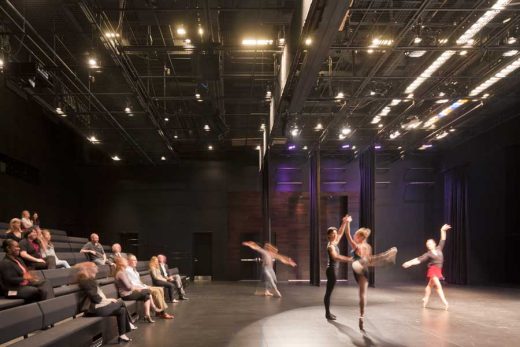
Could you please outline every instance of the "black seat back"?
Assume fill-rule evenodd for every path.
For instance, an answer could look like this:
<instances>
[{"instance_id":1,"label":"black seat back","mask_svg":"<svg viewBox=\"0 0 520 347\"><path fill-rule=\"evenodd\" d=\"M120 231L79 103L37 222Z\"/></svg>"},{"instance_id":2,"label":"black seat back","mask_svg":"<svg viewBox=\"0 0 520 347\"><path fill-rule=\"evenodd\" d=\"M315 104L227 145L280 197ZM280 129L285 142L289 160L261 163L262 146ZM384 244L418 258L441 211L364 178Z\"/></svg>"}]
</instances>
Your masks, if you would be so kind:
<instances>
[{"instance_id":1,"label":"black seat back","mask_svg":"<svg viewBox=\"0 0 520 347\"><path fill-rule=\"evenodd\" d=\"M46 300L38 302L38 304L43 314L43 326L48 326L54 324L58 322L74 316L80 313L81 305L82 301L84 297L81 293L77 292Z\"/></svg>"},{"instance_id":2,"label":"black seat back","mask_svg":"<svg viewBox=\"0 0 520 347\"><path fill-rule=\"evenodd\" d=\"M18 337L26 335L37 330L43 329L43 315L37 303L31 303L0 311L0 343L6 342Z\"/></svg>"},{"instance_id":3,"label":"black seat back","mask_svg":"<svg viewBox=\"0 0 520 347\"><path fill-rule=\"evenodd\" d=\"M55 252L71 252L70 244L67 242L53 242Z\"/></svg>"},{"instance_id":4,"label":"black seat back","mask_svg":"<svg viewBox=\"0 0 520 347\"><path fill-rule=\"evenodd\" d=\"M107 298L118 298L118 291L116 286L112 283L113 284L109 284L101 286L101 288L103 292Z\"/></svg>"},{"instance_id":5,"label":"black seat back","mask_svg":"<svg viewBox=\"0 0 520 347\"><path fill-rule=\"evenodd\" d=\"M58 269L42 270L43 275L46 280L51 282L53 287L57 287L70 284L74 280L73 276L75 272L75 270L71 268L67 269Z\"/></svg>"},{"instance_id":6,"label":"black seat back","mask_svg":"<svg viewBox=\"0 0 520 347\"><path fill-rule=\"evenodd\" d=\"M65 260L71 265L73 265L77 263L76 261L75 254L76 253L70 252L56 252L57 257L61 260Z\"/></svg>"}]
</instances>

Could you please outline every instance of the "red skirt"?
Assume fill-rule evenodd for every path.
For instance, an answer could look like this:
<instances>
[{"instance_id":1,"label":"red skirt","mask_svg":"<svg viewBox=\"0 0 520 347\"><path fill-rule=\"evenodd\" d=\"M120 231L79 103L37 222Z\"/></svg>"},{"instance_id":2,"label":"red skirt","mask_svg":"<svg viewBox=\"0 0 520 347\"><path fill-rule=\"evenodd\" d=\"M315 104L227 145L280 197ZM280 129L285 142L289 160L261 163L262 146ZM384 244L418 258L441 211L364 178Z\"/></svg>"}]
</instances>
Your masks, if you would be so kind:
<instances>
[{"instance_id":1,"label":"red skirt","mask_svg":"<svg viewBox=\"0 0 520 347\"><path fill-rule=\"evenodd\" d=\"M431 279L432 277L436 277L442 280L444 279L442 272L442 269L437 266L433 265L432 265L428 267L427 276L428 279Z\"/></svg>"}]
</instances>

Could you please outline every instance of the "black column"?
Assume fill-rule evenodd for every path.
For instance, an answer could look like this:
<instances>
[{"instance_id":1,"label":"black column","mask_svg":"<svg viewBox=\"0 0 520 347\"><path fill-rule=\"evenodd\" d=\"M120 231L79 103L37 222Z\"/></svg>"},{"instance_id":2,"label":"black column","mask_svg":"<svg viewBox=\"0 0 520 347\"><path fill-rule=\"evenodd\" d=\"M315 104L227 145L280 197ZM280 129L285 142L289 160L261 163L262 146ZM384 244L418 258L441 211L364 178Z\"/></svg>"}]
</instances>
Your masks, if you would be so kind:
<instances>
[{"instance_id":1,"label":"black column","mask_svg":"<svg viewBox=\"0 0 520 347\"><path fill-rule=\"evenodd\" d=\"M270 203L270 175L269 171L270 163L269 164L270 151L271 150L267 149L263 158L262 173L262 209L263 225L263 229L262 242L267 242L271 243L271 226Z\"/></svg>"},{"instance_id":2,"label":"black column","mask_svg":"<svg viewBox=\"0 0 520 347\"><path fill-rule=\"evenodd\" d=\"M372 146L360 155L359 159L360 171L360 179L361 183L360 192L360 227L365 227L371 229L371 234L367 242L372 245L373 251L375 253L376 248L375 213L374 203L375 199L375 151ZM369 275L369 285L374 288L375 282L375 275L374 268L370 268Z\"/></svg>"},{"instance_id":3,"label":"black column","mask_svg":"<svg viewBox=\"0 0 520 347\"><path fill-rule=\"evenodd\" d=\"M320 286L320 197L321 193L320 184L321 184L320 173L321 166L320 159L320 150L318 144L312 151L310 155L309 180L309 186L310 222L310 284L316 286Z\"/></svg>"}]
</instances>

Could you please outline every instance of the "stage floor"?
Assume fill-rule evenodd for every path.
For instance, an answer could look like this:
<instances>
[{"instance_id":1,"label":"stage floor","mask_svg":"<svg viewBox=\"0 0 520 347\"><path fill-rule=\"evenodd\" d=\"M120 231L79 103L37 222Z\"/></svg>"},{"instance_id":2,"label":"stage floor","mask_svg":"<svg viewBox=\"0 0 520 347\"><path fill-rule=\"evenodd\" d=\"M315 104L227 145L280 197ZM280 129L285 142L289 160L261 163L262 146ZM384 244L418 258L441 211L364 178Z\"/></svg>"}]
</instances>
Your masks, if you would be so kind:
<instances>
[{"instance_id":1,"label":"stage floor","mask_svg":"<svg viewBox=\"0 0 520 347\"><path fill-rule=\"evenodd\" d=\"M336 322L328 322L324 317L323 298L325 286L315 287L299 284L279 284L283 299L253 296L256 283L230 282L216 282L191 285L188 289L189 301L170 305L169 311L176 313L173 321L157 320L155 324L138 323L139 329L130 335L133 339L132 346L202 346L217 347L224 346L241 347L260 346L264 347L343 346L520 346L520 289L446 286L445 292L450 305L450 311L444 311L438 298L433 293L429 309L423 309L420 305L424 287L417 285L391 285L368 289L368 305L365 316L365 335L358 330L357 288L353 284L337 286L332 297L331 311L338 316Z\"/></svg>"}]
</instances>

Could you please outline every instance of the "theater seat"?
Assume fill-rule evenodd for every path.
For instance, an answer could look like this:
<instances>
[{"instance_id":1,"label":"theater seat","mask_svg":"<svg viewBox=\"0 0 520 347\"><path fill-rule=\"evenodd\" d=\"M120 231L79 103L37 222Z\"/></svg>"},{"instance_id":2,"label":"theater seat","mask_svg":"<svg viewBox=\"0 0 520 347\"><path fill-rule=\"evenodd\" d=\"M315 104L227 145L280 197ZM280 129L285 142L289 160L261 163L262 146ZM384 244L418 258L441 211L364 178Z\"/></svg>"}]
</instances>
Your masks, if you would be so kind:
<instances>
[{"instance_id":1,"label":"theater seat","mask_svg":"<svg viewBox=\"0 0 520 347\"><path fill-rule=\"evenodd\" d=\"M37 303L32 303L0 311L0 344L22 336L26 335L42 328L43 316L41 311Z\"/></svg>"},{"instance_id":2,"label":"theater seat","mask_svg":"<svg viewBox=\"0 0 520 347\"><path fill-rule=\"evenodd\" d=\"M77 237L69 237L69 243L80 243L84 245L84 244L88 242L88 240L87 238Z\"/></svg>"},{"instance_id":3,"label":"theater seat","mask_svg":"<svg viewBox=\"0 0 520 347\"><path fill-rule=\"evenodd\" d=\"M79 252L82 248L85 245L82 243L77 243L69 242L69 247L70 245L71 252Z\"/></svg>"},{"instance_id":4,"label":"theater seat","mask_svg":"<svg viewBox=\"0 0 520 347\"><path fill-rule=\"evenodd\" d=\"M51 230L52 240L54 242L63 242L68 243L69 241L69 240L68 236L59 234L53 234Z\"/></svg>"},{"instance_id":5,"label":"theater seat","mask_svg":"<svg viewBox=\"0 0 520 347\"><path fill-rule=\"evenodd\" d=\"M65 260L71 265L77 264L76 263L76 262L74 253L70 252L56 252L57 257L61 260Z\"/></svg>"},{"instance_id":6,"label":"theater seat","mask_svg":"<svg viewBox=\"0 0 520 347\"><path fill-rule=\"evenodd\" d=\"M21 305L25 304L23 299L9 299L2 297L0 297L0 311L3 310Z\"/></svg>"},{"instance_id":7,"label":"theater seat","mask_svg":"<svg viewBox=\"0 0 520 347\"><path fill-rule=\"evenodd\" d=\"M70 244L67 242L53 242L55 252L71 252Z\"/></svg>"},{"instance_id":8,"label":"theater seat","mask_svg":"<svg viewBox=\"0 0 520 347\"><path fill-rule=\"evenodd\" d=\"M153 286L151 275L147 274L149 275L145 275L140 277L142 282L150 286Z\"/></svg>"},{"instance_id":9,"label":"theater seat","mask_svg":"<svg viewBox=\"0 0 520 347\"><path fill-rule=\"evenodd\" d=\"M119 298L117 288L114 283L102 286L101 287L102 291L104 292L107 298ZM137 312L137 302L134 300L130 300L128 301L124 301L126 307L130 315L134 316Z\"/></svg>"}]
</instances>

